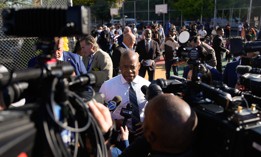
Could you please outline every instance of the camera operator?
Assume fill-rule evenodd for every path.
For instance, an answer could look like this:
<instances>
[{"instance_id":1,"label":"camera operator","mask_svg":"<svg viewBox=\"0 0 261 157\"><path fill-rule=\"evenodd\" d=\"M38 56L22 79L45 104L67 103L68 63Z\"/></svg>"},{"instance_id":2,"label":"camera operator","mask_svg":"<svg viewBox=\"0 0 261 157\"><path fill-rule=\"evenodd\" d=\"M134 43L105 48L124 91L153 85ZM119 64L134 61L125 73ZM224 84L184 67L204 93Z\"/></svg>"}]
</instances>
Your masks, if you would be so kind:
<instances>
[{"instance_id":1,"label":"camera operator","mask_svg":"<svg viewBox=\"0 0 261 157\"><path fill-rule=\"evenodd\" d=\"M198 77L204 76L208 81L204 83L212 84L213 81L217 82L221 82L222 80L222 75L218 70L206 63L207 62L211 63L212 64L216 64L214 54L213 56L214 51L210 46L203 42L201 42L199 37L197 36L193 36L195 37L190 38L190 43L192 47L192 49L196 50L198 54L198 61L200 61L199 75L201 75ZM199 65L191 64L189 62L191 61L188 61L189 64L185 69L184 67L183 77L188 79L190 80L192 76L192 68Z\"/></svg>"},{"instance_id":2,"label":"camera operator","mask_svg":"<svg viewBox=\"0 0 261 157\"><path fill-rule=\"evenodd\" d=\"M133 156L148 157L146 156L155 157L171 156L180 157L191 157L195 156L192 149L194 131L195 131L197 124L197 117L195 113L191 109L189 105L183 100L178 97L171 94L162 94L155 97L149 101L147 105L145 110L144 129L144 137L138 139L125 150L121 156L122 157L129 157Z\"/></svg>"},{"instance_id":3,"label":"camera operator","mask_svg":"<svg viewBox=\"0 0 261 157\"><path fill-rule=\"evenodd\" d=\"M215 50L209 45L203 41L200 40L200 36L195 36L191 37L189 41L190 41L191 46L194 48L198 48L200 47L203 59L205 62L206 63L214 68L217 66L217 60L215 54Z\"/></svg>"},{"instance_id":4,"label":"camera operator","mask_svg":"<svg viewBox=\"0 0 261 157\"><path fill-rule=\"evenodd\" d=\"M239 76L236 71L237 66L240 65L245 64L243 60L243 64L242 61L242 57L244 61L244 57L246 59L254 58L259 55L259 52L247 52L246 54L242 54L240 55L238 60L228 63L225 68L223 75L223 83L224 83L229 87L235 88L238 82L238 78Z\"/></svg>"}]
</instances>

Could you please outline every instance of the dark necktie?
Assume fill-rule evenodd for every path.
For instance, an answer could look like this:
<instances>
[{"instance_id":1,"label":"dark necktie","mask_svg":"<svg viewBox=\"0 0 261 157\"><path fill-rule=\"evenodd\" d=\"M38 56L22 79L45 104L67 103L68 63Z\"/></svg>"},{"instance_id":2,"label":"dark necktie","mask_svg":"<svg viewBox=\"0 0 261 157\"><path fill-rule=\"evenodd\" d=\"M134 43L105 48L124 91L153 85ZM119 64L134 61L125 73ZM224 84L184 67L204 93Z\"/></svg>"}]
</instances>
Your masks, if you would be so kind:
<instances>
[{"instance_id":1,"label":"dark necktie","mask_svg":"<svg viewBox=\"0 0 261 157\"><path fill-rule=\"evenodd\" d=\"M130 82L129 86L130 84L129 93L129 98L130 104L132 107L132 122L133 130L136 130L136 124L140 122L139 106L138 105L136 93L133 88Z\"/></svg>"},{"instance_id":2,"label":"dark necktie","mask_svg":"<svg viewBox=\"0 0 261 157\"><path fill-rule=\"evenodd\" d=\"M148 54L149 50L149 41L146 41L146 51Z\"/></svg>"}]
</instances>

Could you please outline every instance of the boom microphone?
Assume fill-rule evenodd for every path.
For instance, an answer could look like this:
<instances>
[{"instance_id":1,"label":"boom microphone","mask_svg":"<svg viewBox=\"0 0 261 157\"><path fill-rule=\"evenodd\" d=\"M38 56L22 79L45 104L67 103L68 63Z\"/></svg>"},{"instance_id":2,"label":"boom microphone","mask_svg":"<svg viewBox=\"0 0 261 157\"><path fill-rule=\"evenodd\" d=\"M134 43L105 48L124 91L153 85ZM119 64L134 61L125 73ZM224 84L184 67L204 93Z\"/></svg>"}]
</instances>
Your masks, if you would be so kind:
<instances>
[{"instance_id":1,"label":"boom microphone","mask_svg":"<svg viewBox=\"0 0 261 157\"><path fill-rule=\"evenodd\" d=\"M122 100L121 96L115 96L114 98L106 103L105 104L109 109L111 112L116 111L114 110L118 107L116 106L120 106L118 105L120 104Z\"/></svg>"}]
</instances>

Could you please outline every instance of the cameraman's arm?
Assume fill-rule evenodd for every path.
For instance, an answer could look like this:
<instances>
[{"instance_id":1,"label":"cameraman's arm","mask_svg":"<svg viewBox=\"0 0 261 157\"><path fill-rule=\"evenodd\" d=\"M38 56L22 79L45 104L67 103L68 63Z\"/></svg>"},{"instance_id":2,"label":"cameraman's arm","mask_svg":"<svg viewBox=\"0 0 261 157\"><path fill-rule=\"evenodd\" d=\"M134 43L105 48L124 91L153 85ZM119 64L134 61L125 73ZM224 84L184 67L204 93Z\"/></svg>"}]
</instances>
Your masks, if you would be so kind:
<instances>
[{"instance_id":1,"label":"cameraman's arm","mask_svg":"<svg viewBox=\"0 0 261 157\"><path fill-rule=\"evenodd\" d=\"M111 128L113 123L112 122L111 116L110 112L108 108L102 104L97 102L94 100L88 102L88 105L92 114L96 120L103 134L107 133Z\"/></svg>"}]
</instances>

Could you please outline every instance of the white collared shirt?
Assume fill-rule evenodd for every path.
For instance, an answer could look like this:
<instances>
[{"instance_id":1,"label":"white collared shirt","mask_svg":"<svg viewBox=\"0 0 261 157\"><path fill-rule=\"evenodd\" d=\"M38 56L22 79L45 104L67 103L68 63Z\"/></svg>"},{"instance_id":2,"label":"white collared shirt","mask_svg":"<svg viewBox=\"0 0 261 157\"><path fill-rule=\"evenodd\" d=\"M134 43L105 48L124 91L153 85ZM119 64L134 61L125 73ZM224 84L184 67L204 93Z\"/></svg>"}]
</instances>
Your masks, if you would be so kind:
<instances>
[{"instance_id":1,"label":"white collared shirt","mask_svg":"<svg viewBox=\"0 0 261 157\"><path fill-rule=\"evenodd\" d=\"M129 102L129 86L128 82L124 79L122 75L121 74L109 80L105 81L101 87L99 92L105 95L105 101L108 102L108 101L113 99L115 96L119 96L122 98L122 102L121 103L112 114L112 119L123 119L125 118L120 115L120 112L122 108L126 108L126 106ZM150 82L142 77L141 77L137 75L135 79L132 81L132 85L137 95L137 100L139 105L140 117L142 122L144 119L144 111L145 105L147 101L145 98L144 94L142 93L141 88L144 85L149 86L150 84Z\"/></svg>"}]
</instances>

